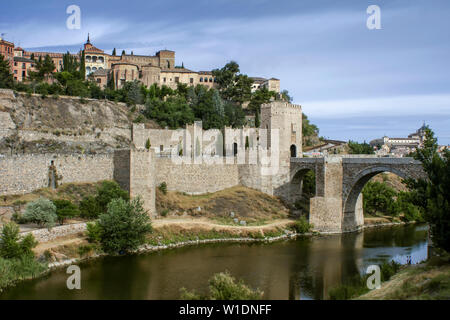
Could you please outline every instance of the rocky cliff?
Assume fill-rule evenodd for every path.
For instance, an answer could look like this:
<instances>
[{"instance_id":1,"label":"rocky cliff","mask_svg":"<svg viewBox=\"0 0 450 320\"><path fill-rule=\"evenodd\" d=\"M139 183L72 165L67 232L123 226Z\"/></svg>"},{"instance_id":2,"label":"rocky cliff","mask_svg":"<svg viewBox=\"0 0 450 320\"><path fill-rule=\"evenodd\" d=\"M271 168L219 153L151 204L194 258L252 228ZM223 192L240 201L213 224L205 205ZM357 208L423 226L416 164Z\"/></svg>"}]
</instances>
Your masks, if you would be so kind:
<instances>
[{"instance_id":1,"label":"rocky cliff","mask_svg":"<svg viewBox=\"0 0 450 320\"><path fill-rule=\"evenodd\" d=\"M0 89L0 154L43 153L94 153L111 151L112 149L125 147L129 145L131 136L131 129L132 120L137 116L137 112L133 113L126 104L103 100L82 99L75 97L42 97L38 95L28 95L7 90ZM156 126L150 122L149 126Z\"/></svg>"}]
</instances>

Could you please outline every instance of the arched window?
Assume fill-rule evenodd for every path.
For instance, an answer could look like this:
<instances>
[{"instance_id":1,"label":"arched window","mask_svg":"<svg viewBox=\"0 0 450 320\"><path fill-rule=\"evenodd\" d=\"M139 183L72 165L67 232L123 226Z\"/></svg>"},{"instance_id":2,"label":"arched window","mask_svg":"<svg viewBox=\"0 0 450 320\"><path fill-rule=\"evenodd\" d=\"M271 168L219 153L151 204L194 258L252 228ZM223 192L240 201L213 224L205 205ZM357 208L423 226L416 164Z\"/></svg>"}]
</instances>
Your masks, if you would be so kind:
<instances>
[{"instance_id":1,"label":"arched window","mask_svg":"<svg viewBox=\"0 0 450 320\"><path fill-rule=\"evenodd\" d=\"M213 82L212 78L209 78L209 82L212 83Z\"/></svg>"},{"instance_id":2,"label":"arched window","mask_svg":"<svg viewBox=\"0 0 450 320\"><path fill-rule=\"evenodd\" d=\"M203 82L203 77L201 77L200 80L200 82Z\"/></svg>"},{"instance_id":3,"label":"arched window","mask_svg":"<svg viewBox=\"0 0 450 320\"><path fill-rule=\"evenodd\" d=\"M297 150L296 145L291 145L290 149L291 157L295 157L293 158L297 157Z\"/></svg>"}]
</instances>

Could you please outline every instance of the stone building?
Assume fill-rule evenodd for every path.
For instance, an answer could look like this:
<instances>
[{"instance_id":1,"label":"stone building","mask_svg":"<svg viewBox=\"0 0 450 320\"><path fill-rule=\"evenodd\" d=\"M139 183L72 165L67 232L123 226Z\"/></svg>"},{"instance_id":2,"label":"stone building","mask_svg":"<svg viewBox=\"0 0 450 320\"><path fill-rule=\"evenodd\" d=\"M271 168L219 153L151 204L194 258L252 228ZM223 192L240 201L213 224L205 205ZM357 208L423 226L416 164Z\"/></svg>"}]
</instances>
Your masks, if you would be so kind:
<instances>
[{"instance_id":1,"label":"stone building","mask_svg":"<svg viewBox=\"0 0 450 320\"><path fill-rule=\"evenodd\" d=\"M407 138L402 137L392 138L385 136L381 138L370 141L371 146L377 149L376 153L380 155L389 155L387 154L395 155L401 157L407 155L412 152L416 150L418 147L422 147L424 142L426 125L425 126L425 122L416 132L409 134Z\"/></svg>"},{"instance_id":2,"label":"stone building","mask_svg":"<svg viewBox=\"0 0 450 320\"><path fill-rule=\"evenodd\" d=\"M13 66L14 50L14 43L10 42L5 40L0 37L0 54L4 56L10 63L11 69L11 71Z\"/></svg>"},{"instance_id":3,"label":"stone building","mask_svg":"<svg viewBox=\"0 0 450 320\"><path fill-rule=\"evenodd\" d=\"M35 69L34 70L35 61L24 57L24 51L22 48L18 47L14 49L14 59L13 72L14 80L19 81L19 82L26 81L30 73L30 71L34 71Z\"/></svg>"},{"instance_id":4,"label":"stone building","mask_svg":"<svg viewBox=\"0 0 450 320\"><path fill-rule=\"evenodd\" d=\"M87 41L84 45L85 56L85 60L86 76L88 76L92 73L96 72L98 70L103 70L107 69L108 64L107 63L108 55L102 50L97 48L91 44L89 34ZM81 57L81 52L80 55Z\"/></svg>"}]
</instances>

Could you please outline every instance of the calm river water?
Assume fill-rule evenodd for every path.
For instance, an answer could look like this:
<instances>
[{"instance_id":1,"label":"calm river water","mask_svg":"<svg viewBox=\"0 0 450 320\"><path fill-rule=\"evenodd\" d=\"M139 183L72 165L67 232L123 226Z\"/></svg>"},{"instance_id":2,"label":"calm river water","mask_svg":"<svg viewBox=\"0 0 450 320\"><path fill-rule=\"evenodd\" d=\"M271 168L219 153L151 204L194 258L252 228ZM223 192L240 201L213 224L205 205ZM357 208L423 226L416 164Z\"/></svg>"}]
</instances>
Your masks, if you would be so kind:
<instances>
[{"instance_id":1,"label":"calm river water","mask_svg":"<svg viewBox=\"0 0 450 320\"><path fill-rule=\"evenodd\" d=\"M144 254L119 257L108 257L81 264L81 290L68 290L66 286L67 275L64 270L55 271L43 278L22 283L2 293L0 299L178 299L181 286L202 293L207 293L207 281L215 273L227 270L253 287L257 287L264 291L265 299L326 299L328 290L358 273L362 273L368 266L392 259L401 263L406 263L406 257L411 256L414 264L427 258L427 225L409 225L371 229L362 232L342 235L313 237L267 244L260 243L250 244L212 244L193 246Z\"/></svg>"}]
</instances>

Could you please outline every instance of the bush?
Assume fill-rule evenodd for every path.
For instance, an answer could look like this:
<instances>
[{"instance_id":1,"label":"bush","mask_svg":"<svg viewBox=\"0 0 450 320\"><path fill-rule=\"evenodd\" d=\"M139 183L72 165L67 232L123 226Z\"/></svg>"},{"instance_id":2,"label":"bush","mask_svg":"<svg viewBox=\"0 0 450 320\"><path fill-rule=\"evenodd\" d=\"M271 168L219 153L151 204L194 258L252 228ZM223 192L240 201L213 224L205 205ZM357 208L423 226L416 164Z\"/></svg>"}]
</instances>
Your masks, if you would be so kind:
<instances>
[{"instance_id":1,"label":"bush","mask_svg":"<svg viewBox=\"0 0 450 320\"><path fill-rule=\"evenodd\" d=\"M96 223L87 223L87 231L88 241L94 243L100 243L102 238L102 228L99 224L95 222Z\"/></svg>"},{"instance_id":2,"label":"bush","mask_svg":"<svg viewBox=\"0 0 450 320\"><path fill-rule=\"evenodd\" d=\"M398 215L399 211L398 207L395 202L395 197L397 196L397 192L392 188L388 186L384 183L378 182L368 182L364 187L362 192L363 194L363 204L364 212L370 214L374 214L380 212L391 215Z\"/></svg>"},{"instance_id":3,"label":"bush","mask_svg":"<svg viewBox=\"0 0 450 320\"><path fill-rule=\"evenodd\" d=\"M99 206L96 200L93 196L89 196L81 201L79 205L80 216L83 218L94 219L99 217L100 211Z\"/></svg>"},{"instance_id":4,"label":"bush","mask_svg":"<svg viewBox=\"0 0 450 320\"><path fill-rule=\"evenodd\" d=\"M167 186L166 182L162 182L159 186L160 187L158 187L160 191L164 194L167 194Z\"/></svg>"},{"instance_id":5,"label":"bush","mask_svg":"<svg viewBox=\"0 0 450 320\"><path fill-rule=\"evenodd\" d=\"M18 259L6 259L0 258L0 292L4 288L9 286L20 280L34 278L40 275L47 269L46 265L38 262L33 257L25 256Z\"/></svg>"},{"instance_id":6,"label":"bush","mask_svg":"<svg viewBox=\"0 0 450 320\"><path fill-rule=\"evenodd\" d=\"M101 185L98 189L98 193L95 199L99 208L99 212L102 213L106 212L107 207L111 200L120 198L126 201L130 200L128 192L120 188L117 182L113 181L103 181Z\"/></svg>"},{"instance_id":7,"label":"bush","mask_svg":"<svg viewBox=\"0 0 450 320\"><path fill-rule=\"evenodd\" d=\"M398 263L392 260L393 261L388 262L384 262L380 267L381 277L381 281L388 281L392 276L398 272L401 266L402 265Z\"/></svg>"},{"instance_id":8,"label":"bush","mask_svg":"<svg viewBox=\"0 0 450 320\"><path fill-rule=\"evenodd\" d=\"M80 213L78 207L70 201L68 200L59 199L57 200L53 200L53 202L56 208L56 213L59 224L63 224L66 219L71 218L78 216L79 216Z\"/></svg>"},{"instance_id":9,"label":"bush","mask_svg":"<svg viewBox=\"0 0 450 320\"><path fill-rule=\"evenodd\" d=\"M297 233L303 234L311 231L313 227L313 225L309 223L305 216L301 216L295 223L294 228Z\"/></svg>"},{"instance_id":10,"label":"bush","mask_svg":"<svg viewBox=\"0 0 450 320\"><path fill-rule=\"evenodd\" d=\"M36 223L41 226L45 226L49 228L54 226L57 219L56 208L52 201L44 198L40 198L36 200L27 204L25 210L23 217L25 221L29 222Z\"/></svg>"},{"instance_id":11,"label":"bush","mask_svg":"<svg viewBox=\"0 0 450 320\"><path fill-rule=\"evenodd\" d=\"M146 237L152 230L152 228L148 214L144 209L142 205L142 201L139 197L127 202L123 199L113 199L108 205L108 209L106 214L101 214L98 223L101 229L101 244L105 252L114 253L131 251L136 249L145 242Z\"/></svg>"},{"instance_id":12,"label":"bush","mask_svg":"<svg viewBox=\"0 0 450 320\"><path fill-rule=\"evenodd\" d=\"M96 245L94 244L89 244L87 245L83 245L79 246L78 251L78 253L81 258L89 254L95 250L96 249Z\"/></svg>"},{"instance_id":13,"label":"bush","mask_svg":"<svg viewBox=\"0 0 450 320\"><path fill-rule=\"evenodd\" d=\"M186 300L196 300L200 299L217 300L258 300L262 298L263 292L257 289L256 290L252 289L246 285L243 281L236 281L234 277L233 278L229 272L221 272L213 275L209 280L209 289L210 293L208 297L202 297L198 295L193 292L189 292L184 288L181 289L181 299Z\"/></svg>"},{"instance_id":14,"label":"bush","mask_svg":"<svg viewBox=\"0 0 450 320\"><path fill-rule=\"evenodd\" d=\"M30 256L33 257L34 255L32 250L37 244L32 234L25 235L21 240L19 234L19 229L18 225L13 222L11 222L4 225L2 229L0 240L0 257L8 259L19 258L26 256Z\"/></svg>"}]
</instances>

